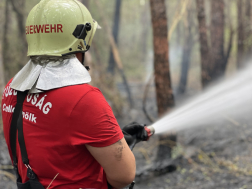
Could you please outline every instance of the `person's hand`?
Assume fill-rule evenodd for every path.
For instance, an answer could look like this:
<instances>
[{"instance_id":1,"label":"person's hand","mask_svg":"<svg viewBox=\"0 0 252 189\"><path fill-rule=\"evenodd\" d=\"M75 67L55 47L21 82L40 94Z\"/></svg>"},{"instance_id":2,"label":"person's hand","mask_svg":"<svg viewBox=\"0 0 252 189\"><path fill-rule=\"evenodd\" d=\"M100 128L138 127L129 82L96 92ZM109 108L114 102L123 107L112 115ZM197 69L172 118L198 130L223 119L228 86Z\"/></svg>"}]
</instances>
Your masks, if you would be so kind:
<instances>
[{"instance_id":1,"label":"person's hand","mask_svg":"<svg viewBox=\"0 0 252 189\"><path fill-rule=\"evenodd\" d=\"M124 126L122 130L127 133L131 135L136 137L139 140L146 140L148 137L148 135L144 127L146 126L144 124L140 124L136 122L133 122L129 124L125 126Z\"/></svg>"},{"instance_id":2,"label":"person's hand","mask_svg":"<svg viewBox=\"0 0 252 189\"><path fill-rule=\"evenodd\" d=\"M147 140L148 136L148 135L144 127L146 126L141 124L140 124L136 122L133 122L129 124L125 126L124 126L122 130L126 141L130 148L131 148L132 150L136 143Z\"/></svg>"}]
</instances>

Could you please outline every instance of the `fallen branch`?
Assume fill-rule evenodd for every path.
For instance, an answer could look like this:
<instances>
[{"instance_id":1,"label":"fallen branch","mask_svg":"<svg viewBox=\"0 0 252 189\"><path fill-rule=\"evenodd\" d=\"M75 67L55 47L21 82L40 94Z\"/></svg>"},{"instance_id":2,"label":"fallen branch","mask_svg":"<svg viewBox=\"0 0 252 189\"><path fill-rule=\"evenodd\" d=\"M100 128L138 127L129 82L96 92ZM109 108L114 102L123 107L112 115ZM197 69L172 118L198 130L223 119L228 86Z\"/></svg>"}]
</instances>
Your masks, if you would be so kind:
<instances>
[{"instance_id":1,"label":"fallen branch","mask_svg":"<svg viewBox=\"0 0 252 189\"><path fill-rule=\"evenodd\" d=\"M0 175L3 175L9 178L11 181L16 182L16 176L6 171L4 171L0 170Z\"/></svg>"},{"instance_id":2,"label":"fallen branch","mask_svg":"<svg viewBox=\"0 0 252 189\"><path fill-rule=\"evenodd\" d=\"M183 4L182 2L182 7L180 11L181 12L177 11L176 15L175 13L175 18L174 18L170 28L168 32L168 40L170 41L172 34L174 31L177 25L182 18L185 13L186 13L186 9L190 1L191 0L184 0Z\"/></svg>"},{"instance_id":3,"label":"fallen branch","mask_svg":"<svg viewBox=\"0 0 252 189\"><path fill-rule=\"evenodd\" d=\"M151 177L153 177L153 175L159 176L160 175L168 173L175 171L178 163L182 158L182 156L181 156L176 159L165 160L161 162L155 162L149 165L145 166L141 168L136 171L136 178L140 180L146 180L146 178Z\"/></svg>"},{"instance_id":4,"label":"fallen branch","mask_svg":"<svg viewBox=\"0 0 252 189\"><path fill-rule=\"evenodd\" d=\"M100 1L95 1L96 4L98 8L99 12L101 15L104 27L107 33L110 44L112 48L113 56L120 74L121 74L124 84L125 85L128 96L129 103L131 108L133 107L133 102L130 89L125 75L124 73L123 66L122 62L120 57L118 48L112 33L106 19L105 19L106 17L100 4Z\"/></svg>"},{"instance_id":5,"label":"fallen branch","mask_svg":"<svg viewBox=\"0 0 252 189\"><path fill-rule=\"evenodd\" d=\"M12 170L13 169L13 165L0 165L0 170Z\"/></svg>"},{"instance_id":6,"label":"fallen branch","mask_svg":"<svg viewBox=\"0 0 252 189\"><path fill-rule=\"evenodd\" d=\"M223 115L222 117L236 126L240 126L241 124L235 120L227 116Z\"/></svg>"}]
</instances>

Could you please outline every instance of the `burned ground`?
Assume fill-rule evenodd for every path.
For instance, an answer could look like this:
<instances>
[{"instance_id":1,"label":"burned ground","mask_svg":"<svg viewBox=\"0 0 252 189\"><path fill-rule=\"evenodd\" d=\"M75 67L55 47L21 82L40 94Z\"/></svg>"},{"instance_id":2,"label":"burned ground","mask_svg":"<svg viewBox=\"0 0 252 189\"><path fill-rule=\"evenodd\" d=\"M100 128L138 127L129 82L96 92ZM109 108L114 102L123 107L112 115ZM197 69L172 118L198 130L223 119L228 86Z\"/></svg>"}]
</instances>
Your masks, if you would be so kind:
<instances>
[{"instance_id":1,"label":"burned ground","mask_svg":"<svg viewBox=\"0 0 252 189\"><path fill-rule=\"evenodd\" d=\"M141 170L145 166L146 173L136 178L137 183L135 189L142 189L146 188L155 189L211 189L215 188L222 189L248 189L252 188L252 182L251 178L252 174L252 148L251 144L252 138L252 128L251 121L243 119L242 121L232 120L231 118L219 125L212 125L202 128L187 129L178 133L178 142L177 146L174 150L174 160L166 160L167 163L164 168L167 172L165 173L161 173L155 172L155 151L147 144L142 144L143 146L137 146L134 150L137 160L138 170ZM172 165L176 166L177 170L169 173L167 167Z\"/></svg>"}]
</instances>

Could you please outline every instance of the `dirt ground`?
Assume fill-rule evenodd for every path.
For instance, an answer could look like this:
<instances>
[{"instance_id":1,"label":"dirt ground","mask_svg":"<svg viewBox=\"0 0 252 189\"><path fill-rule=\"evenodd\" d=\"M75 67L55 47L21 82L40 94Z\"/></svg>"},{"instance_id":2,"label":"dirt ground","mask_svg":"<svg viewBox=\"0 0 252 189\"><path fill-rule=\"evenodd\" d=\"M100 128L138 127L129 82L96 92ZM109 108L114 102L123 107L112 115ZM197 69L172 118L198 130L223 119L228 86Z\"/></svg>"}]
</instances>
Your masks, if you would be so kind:
<instances>
[{"instance_id":1,"label":"dirt ground","mask_svg":"<svg viewBox=\"0 0 252 189\"><path fill-rule=\"evenodd\" d=\"M177 145L173 150L173 159L166 160L159 166L164 168L156 172L154 167L157 167L156 157L158 142L158 136L154 136L150 141L141 143L136 146L133 151L135 155L137 164L137 172L135 189L225 189L252 189L252 138L252 117L246 116L237 121L230 118L217 125L209 125L205 127L192 128L184 130L178 133L177 141ZM15 179L13 173L10 169L11 164L1 129L0 131L0 189L16 189L14 181ZM128 112L126 117L118 119L119 123L123 125L130 121L137 121L141 123L149 123L141 110L142 106L140 101L136 104L136 108ZM155 107L150 102L149 108L150 114L155 114ZM171 167L177 169L170 173Z\"/></svg>"},{"instance_id":2,"label":"dirt ground","mask_svg":"<svg viewBox=\"0 0 252 189\"><path fill-rule=\"evenodd\" d=\"M215 188L220 189L252 189L252 182L251 178L252 174L252 149L251 145L252 135L252 125L240 124L242 125L236 125L233 123L227 123L220 126L211 126L204 128L199 128L189 129L178 133L178 145L174 150L175 155L173 164L177 166L177 170L171 173L166 173L159 175L151 173L146 176L139 177L136 179L137 183L135 189L142 189L146 188L153 189L211 189ZM148 147L145 148L147 152L143 156L143 151L137 146L134 151L138 161L142 161L138 159L146 159L146 154L150 155L147 160L151 158L151 161L146 161L146 164L151 164L155 162L155 152L153 153L152 149L148 150Z\"/></svg>"}]
</instances>

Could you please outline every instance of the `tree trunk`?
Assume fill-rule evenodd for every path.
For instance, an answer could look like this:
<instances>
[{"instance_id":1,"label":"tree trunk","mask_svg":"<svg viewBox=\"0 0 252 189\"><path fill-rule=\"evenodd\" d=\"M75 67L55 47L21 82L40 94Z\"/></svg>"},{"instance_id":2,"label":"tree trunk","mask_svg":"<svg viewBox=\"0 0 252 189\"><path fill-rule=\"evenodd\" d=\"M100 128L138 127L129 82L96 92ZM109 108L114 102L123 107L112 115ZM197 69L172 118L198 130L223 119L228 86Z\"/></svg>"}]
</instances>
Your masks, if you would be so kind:
<instances>
[{"instance_id":1,"label":"tree trunk","mask_svg":"<svg viewBox=\"0 0 252 189\"><path fill-rule=\"evenodd\" d=\"M205 1L203 0L196 0L197 9L198 25L199 30L200 48L201 66L201 76L202 86L203 88L207 86L209 83L211 79L211 75L209 67L210 67L210 62L211 62L209 54L209 47L207 37L207 28L206 24L205 7Z\"/></svg>"},{"instance_id":2,"label":"tree trunk","mask_svg":"<svg viewBox=\"0 0 252 189\"><path fill-rule=\"evenodd\" d=\"M225 25L224 16L224 0L211 0L211 51L212 63L211 63L213 66L211 70L211 80L217 79L222 76L223 76L225 71L226 65L224 51L224 23Z\"/></svg>"},{"instance_id":3,"label":"tree trunk","mask_svg":"<svg viewBox=\"0 0 252 189\"><path fill-rule=\"evenodd\" d=\"M124 73L123 66L119 53L117 46L117 45L111 31L106 19L105 13L104 13L102 8L99 2L100 1L95 1L96 4L99 11L102 16L103 24L108 36L110 44L112 49L113 55L115 61L120 74L123 80L124 86L125 84L126 91L128 95L128 99L130 107L131 108L133 108L133 100L131 94L130 88L128 84L128 82L126 78Z\"/></svg>"},{"instance_id":4,"label":"tree trunk","mask_svg":"<svg viewBox=\"0 0 252 189\"><path fill-rule=\"evenodd\" d=\"M208 46L207 35L206 19L204 6L205 0L196 0L197 5L198 19L199 25L200 45L201 63L202 69L201 67L202 87L204 88L211 82L221 77L225 74L226 67L232 47L233 31L231 26L231 32L229 40L229 43L226 54L224 51L224 27L225 23L224 14L224 0L211 0L211 27L210 31L211 35L211 48Z\"/></svg>"},{"instance_id":5,"label":"tree trunk","mask_svg":"<svg viewBox=\"0 0 252 189\"><path fill-rule=\"evenodd\" d=\"M252 29L251 24L251 2L252 4L251 0L246 0L246 15L245 24L247 27L246 26L245 38L245 42L247 42L246 45L246 56L247 60L249 60L251 56L251 48L252 46L250 42L247 41L250 41Z\"/></svg>"},{"instance_id":6,"label":"tree trunk","mask_svg":"<svg viewBox=\"0 0 252 189\"><path fill-rule=\"evenodd\" d=\"M151 24L150 21L149 15L147 9L148 11L148 5L150 4L146 3L144 6L144 8L141 14L141 25L142 23L141 31L142 29L141 34L141 39L140 44L141 42L140 46L142 53L142 57L141 55L142 62L146 63L145 62L147 57L147 52L148 54L147 49L148 45L147 45L149 33L150 29L149 31L149 25Z\"/></svg>"},{"instance_id":7,"label":"tree trunk","mask_svg":"<svg viewBox=\"0 0 252 189\"><path fill-rule=\"evenodd\" d=\"M237 17L238 21L238 35L237 52L237 66L239 69L242 68L244 55L244 33L243 12L242 0L237 0L237 7L238 15L237 13L238 19Z\"/></svg>"},{"instance_id":8,"label":"tree trunk","mask_svg":"<svg viewBox=\"0 0 252 189\"><path fill-rule=\"evenodd\" d=\"M120 0L116 0L115 10L114 19L113 34L114 40L115 38L115 43L118 44L119 25L120 21L121 4L122 1ZM112 49L110 51L109 64L107 69L110 74L114 75L115 67L115 62L113 54Z\"/></svg>"},{"instance_id":9,"label":"tree trunk","mask_svg":"<svg viewBox=\"0 0 252 189\"><path fill-rule=\"evenodd\" d=\"M245 3L246 9L246 25L248 26L247 29L248 33L251 33L251 23L250 25L251 21L251 5L252 1L250 0L246 0L246 5Z\"/></svg>"},{"instance_id":10,"label":"tree trunk","mask_svg":"<svg viewBox=\"0 0 252 189\"><path fill-rule=\"evenodd\" d=\"M150 4L152 20L153 35L154 59L155 80L156 92L156 98L158 110L159 117L169 110L174 106L174 100L171 85L170 72L169 67L168 44L167 34L168 32L167 20L166 11L165 0L150 0ZM157 155L157 161L162 161L171 158L171 150L172 146L167 146L167 144L163 144L164 140L169 140L169 136L164 135L160 137L160 143Z\"/></svg>"},{"instance_id":11,"label":"tree trunk","mask_svg":"<svg viewBox=\"0 0 252 189\"><path fill-rule=\"evenodd\" d=\"M26 60L27 54L27 49L28 47L26 39L25 28L25 0L20 0L18 1L14 0L10 0L10 2L15 13L16 13L16 17L18 25L19 37L21 41L22 46L21 50L22 56L20 62L18 64L20 70L24 65L27 62L23 60Z\"/></svg>"},{"instance_id":12,"label":"tree trunk","mask_svg":"<svg viewBox=\"0 0 252 189\"><path fill-rule=\"evenodd\" d=\"M169 68L168 51L168 45L167 36L168 30L166 13L166 9L164 0L150 0L152 20L153 36L154 58L155 80L157 104L158 108L158 114L159 116L163 115L166 111L171 109L174 105L174 100L171 85L170 72Z\"/></svg>"},{"instance_id":13,"label":"tree trunk","mask_svg":"<svg viewBox=\"0 0 252 189\"><path fill-rule=\"evenodd\" d=\"M4 69L2 55L2 48L0 44L0 94L3 94L3 90L5 86L6 82L5 84Z\"/></svg>"},{"instance_id":14,"label":"tree trunk","mask_svg":"<svg viewBox=\"0 0 252 189\"><path fill-rule=\"evenodd\" d=\"M185 38L183 47L183 51L181 67L181 71L179 87L178 92L180 94L184 94L186 88L187 82L189 65L190 65L191 54L193 47L193 43L192 26L193 24L191 10L189 10L188 13L187 18L187 22L185 26Z\"/></svg>"},{"instance_id":15,"label":"tree trunk","mask_svg":"<svg viewBox=\"0 0 252 189\"><path fill-rule=\"evenodd\" d=\"M8 81L10 78L12 74L11 71L11 64L10 57L8 53L9 45L10 44L8 38L8 32L10 28L9 29L10 19L10 9L9 0L6 0L5 9L5 21L3 31L3 39L2 46L5 48L2 48L3 59L4 77L5 81Z\"/></svg>"}]
</instances>

